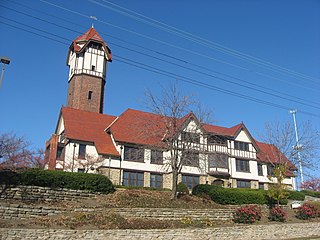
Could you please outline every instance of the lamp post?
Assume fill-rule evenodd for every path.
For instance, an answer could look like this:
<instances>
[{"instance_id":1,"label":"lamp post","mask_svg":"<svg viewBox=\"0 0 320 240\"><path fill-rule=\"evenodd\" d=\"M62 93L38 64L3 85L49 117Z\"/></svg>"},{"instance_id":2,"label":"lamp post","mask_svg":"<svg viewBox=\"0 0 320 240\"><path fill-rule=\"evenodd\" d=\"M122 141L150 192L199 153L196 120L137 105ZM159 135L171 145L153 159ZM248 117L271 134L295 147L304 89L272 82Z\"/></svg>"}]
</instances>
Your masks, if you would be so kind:
<instances>
[{"instance_id":1,"label":"lamp post","mask_svg":"<svg viewBox=\"0 0 320 240\"><path fill-rule=\"evenodd\" d=\"M10 59L7 57L1 57L2 68L0 80L0 88L1 88L3 77L5 69L5 65L11 64L10 63Z\"/></svg>"}]
</instances>

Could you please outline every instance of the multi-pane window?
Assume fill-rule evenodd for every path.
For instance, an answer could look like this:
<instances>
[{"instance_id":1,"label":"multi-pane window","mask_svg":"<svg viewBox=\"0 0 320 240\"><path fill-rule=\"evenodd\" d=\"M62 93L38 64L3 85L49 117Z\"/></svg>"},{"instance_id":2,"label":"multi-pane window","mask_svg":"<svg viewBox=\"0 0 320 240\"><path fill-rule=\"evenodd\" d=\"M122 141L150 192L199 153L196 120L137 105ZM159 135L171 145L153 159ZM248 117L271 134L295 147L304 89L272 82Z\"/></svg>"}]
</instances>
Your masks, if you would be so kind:
<instances>
[{"instance_id":1,"label":"multi-pane window","mask_svg":"<svg viewBox=\"0 0 320 240\"><path fill-rule=\"evenodd\" d=\"M84 144L79 144L79 147L78 158L85 159L86 151L86 145Z\"/></svg>"},{"instance_id":2,"label":"multi-pane window","mask_svg":"<svg viewBox=\"0 0 320 240\"><path fill-rule=\"evenodd\" d=\"M223 145L227 145L227 139L225 137L216 135L209 135L207 138L208 145L209 144L214 144Z\"/></svg>"},{"instance_id":3,"label":"multi-pane window","mask_svg":"<svg viewBox=\"0 0 320 240\"><path fill-rule=\"evenodd\" d=\"M191 189L197 185L199 184L199 176L187 175L182 175L182 183L183 183L190 189Z\"/></svg>"},{"instance_id":4,"label":"multi-pane window","mask_svg":"<svg viewBox=\"0 0 320 240\"><path fill-rule=\"evenodd\" d=\"M267 175L270 176L274 176L274 167L270 164L268 164L267 167Z\"/></svg>"},{"instance_id":5,"label":"multi-pane window","mask_svg":"<svg viewBox=\"0 0 320 240\"><path fill-rule=\"evenodd\" d=\"M209 167L212 168L228 168L228 156L227 154L223 154L213 153L208 155Z\"/></svg>"},{"instance_id":6,"label":"multi-pane window","mask_svg":"<svg viewBox=\"0 0 320 240\"><path fill-rule=\"evenodd\" d=\"M183 161L183 165L186 166L199 167L199 152L191 151L184 151L181 158L181 161Z\"/></svg>"},{"instance_id":7,"label":"multi-pane window","mask_svg":"<svg viewBox=\"0 0 320 240\"><path fill-rule=\"evenodd\" d=\"M239 172L250 172L249 164L249 160L240 159L236 159L236 171Z\"/></svg>"},{"instance_id":8,"label":"multi-pane window","mask_svg":"<svg viewBox=\"0 0 320 240\"><path fill-rule=\"evenodd\" d=\"M136 186L143 187L144 185L144 174L141 172L136 172L124 171L123 174L123 185L126 186Z\"/></svg>"},{"instance_id":9,"label":"multi-pane window","mask_svg":"<svg viewBox=\"0 0 320 240\"><path fill-rule=\"evenodd\" d=\"M181 135L181 139L183 142L196 143L200 143L200 135L199 133L191 132L182 132Z\"/></svg>"},{"instance_id":10,"label":"multi-pane window","mask_svg":"<svg viewBox=\"0 0 320 240\"><path fill-rule=\"evenodd\" d=\"M129 161L143 162L144 160L144 149L135 147L131 147L125 146L124 149L124 160Z\"/></svg>"},{"instance_id":11,"label":"multi-pane window","mask_svg":"<svg viewBox=\"0 0 320 240\"><path fill-rule=\"evenodd\" d=\"M150 187L153 188L162 188L163 186L163 176L159 174L150 174Z\"/></svg>"},{"instance_id":12,"label":"multi-pane window","mask_svg":"<svg viewBox=\"0 0 320 240\"><path fill-rule=\"evenodd\" d=\"M151 150L151 164L163 164L163 151L157 150Z\"/></svg>"},{"instance_id":13,"label":"multi-pane window","mask_svg":"<svg viewBox=\"0 0 320 240\"><path fill-rule=\"evenodd\" d=\"M249 143L238 141L234 141L234 147L236 150L249 151Z\"/></svg>"},{"instance_id":14,"label":"multi-pane window","mask_svg":"<svg viewBox=\"0 0 320 240\"><path fill-rule=\"evenodd\" d=\"M251 182L247 180L237 180L237 188L251 188Z\"/></svg>"},{"instance_id":15,"label":"multi-pane window","mask_svg":"<svg viewBox=\"0 0 320 240\"><path fill-rule=\"evenodd\" d=\"M259 176L263 176L263 167L261 166L264 166L260 163L258 163L257 166L258 174Z\"/></svg>"}]
</instances>

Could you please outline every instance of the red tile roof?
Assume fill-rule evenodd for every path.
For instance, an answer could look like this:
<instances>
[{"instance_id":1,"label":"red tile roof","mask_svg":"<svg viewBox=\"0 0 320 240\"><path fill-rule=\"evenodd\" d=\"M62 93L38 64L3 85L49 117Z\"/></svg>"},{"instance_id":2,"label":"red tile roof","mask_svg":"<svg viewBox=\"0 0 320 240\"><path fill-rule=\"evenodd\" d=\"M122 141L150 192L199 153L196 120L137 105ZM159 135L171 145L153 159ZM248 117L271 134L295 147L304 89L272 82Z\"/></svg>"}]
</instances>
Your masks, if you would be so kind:
<instances>
[{"instance_id":1,"label":"red tile roof","mask_svg":"<svg viewBox=\"0 0 320 240\"><path fill-rule=\"evenodd\" d=\"M77 53L78 53L84 50L87 45L90 41L98 42L102 44L105 50L108 60L108 61L112 61L112 56L111 51L97 31L92 27L87 31L87 32L82 35L77 37L73 42L70 48L74 48L72 49ZM79 43L84 44L81 48L78 44L81 44Z\"/></svg>"},{"instance_id":2,"label":"red tile roof","mask_svg":"<svg viewBox=\"0 0 320 240\"><path fill-rule=\"evenodd\" d=\"M204 124L203 129L204 127L204 130L210 133L213 133L218 135L229 136L235 137L235 136L239 130L243 127L243 124L241 123L239 124L234 126L230 128L227 128L213 125L209 124Z\"/></svg>"},{"instance_id":3,"label":"red tile roof","mask_svg":"<svg viewBox=\"0 0 320 240\"><path fill-rule=\"evenodd\" d=\"M124 143L164 147L162 140L171 129L166 130L167 123L171 118L155 114L132 109L128 109L118 117L102 114L90 112L63 107L62 111L65 127L65 133L68 138L81 140L85 141L94 142L98 152L101 154L107 154L120 156L114 145L110 136L107 132L110 131L115 141ZM259 161L267 163L279 163L279 158L276 153L280 151L273 145L256 141L252 137L252 140L258 149L257 158ZM246 129L243 122L230 128L221 127L207 124L203 125L203 130L209 133L226 136L235 137L242 128ZM194 115L190 113L175 122L181 126ZM288 163L291 170L296 170L295 166L281 153L279 152L281 160Z\"/></svg>"},{"instance_id":4,"label":"red tile roof","mask_svg":"<svg viewBox=\"0 0 320 240\"><path fill-rule=\"evenodd\" d=\"M115 116L84 111L66 107L62 107L61 111L62 117L64 121L65 133L66 138L74 139L84 141L93 142L99 154L104 154L116 156L119 156L119 154L115 147L109 134L104 131L106 127L112 123L116 118Z\"/></svg>"},{"instance_id":5,"label":"red tile roof","mask_svg":"<svg viewBox=\"0 0 320 240\"><path fill-rule=\"evenodd\" d=\"M131 109L127 109L126 111L121 114L117 120L110 128L111 132L113 136L116 141L121 142L136 144L147 145L162 146L161 142L165 134L165 117L155 114Z\"/></svg>"},{"instance_id":6,"label":"red tile roof","mask_svg":"<svg viewBox=\"0 0 320 240\"><path fill-rule=\"evenodd\" d=\"M287 163L290 170L297 170L293 163L275 146L271 144L264 143L256 141L257 145L259 146L260 150L257 154L257 159L258 159L262 162L275 164L280 163Z\"/></svg>"}]
</instances>

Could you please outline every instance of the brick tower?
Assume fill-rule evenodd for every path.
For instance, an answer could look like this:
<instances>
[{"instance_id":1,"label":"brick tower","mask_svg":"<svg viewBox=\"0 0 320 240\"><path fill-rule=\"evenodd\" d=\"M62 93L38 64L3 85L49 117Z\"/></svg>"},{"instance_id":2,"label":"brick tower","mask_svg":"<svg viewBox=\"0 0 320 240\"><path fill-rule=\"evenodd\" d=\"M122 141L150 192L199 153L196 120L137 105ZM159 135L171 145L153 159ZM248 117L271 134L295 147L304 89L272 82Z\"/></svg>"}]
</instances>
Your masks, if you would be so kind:
<instances>
[{"instance_id":1,"label":"brick tower","mask_svg":"<svg viewBox=\"0 0 320 240\"><path fill-rule=\"evenodd\" d=\"M67 105L69 107L92 112L103 113L105 80L107 69L107 63L112 61L111 51L101 37L92 26L85 34L76 38L70 46L67 61L69 68L68 88Z\"/></svg>"}]
</instances>

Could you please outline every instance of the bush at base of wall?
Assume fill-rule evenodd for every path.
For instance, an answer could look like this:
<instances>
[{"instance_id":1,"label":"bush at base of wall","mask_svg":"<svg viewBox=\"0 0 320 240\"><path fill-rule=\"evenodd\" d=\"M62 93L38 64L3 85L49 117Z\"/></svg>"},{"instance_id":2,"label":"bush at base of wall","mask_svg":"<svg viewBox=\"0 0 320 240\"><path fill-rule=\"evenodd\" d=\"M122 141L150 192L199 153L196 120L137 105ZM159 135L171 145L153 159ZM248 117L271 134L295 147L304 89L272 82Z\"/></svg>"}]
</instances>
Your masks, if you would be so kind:
<instances>
[{"instance_id":1,"label":"bush at base of wall","mask_svg":"<svg viewBox=\"0 0 320 240\"><path fill-rule=\"evenodd\" d=\"M221 204L229 204L233 205L244 204L264 204L268 201L266 199L266 195L265 191L256 189L252 189L230 188L224 188L215 186L205 185L197 185L193 190L193 194L196 195L208 195L215 202Z\"/></svg>"},{"instance_id":2,"label":"bush at base of wall","mask_svg":"<svg viewBox=\"0 0 320 240\"><path fill-rule=\"evenodd\" d=\"M28 185L45 187L56 188L63 188L79 190L87 190L93 192L110 193L114 191L114 187L110 180L105 176L97 174L81 173L77 173L58 171L54 171L35 169L30 169L20 172L16 172L4 171L0 172L0 184L13 185Z\"/></svg>"}]
</instances>

